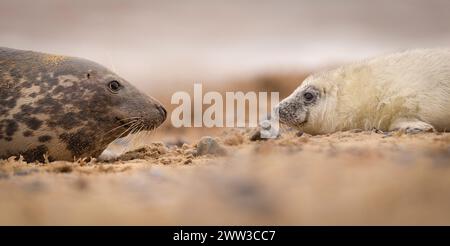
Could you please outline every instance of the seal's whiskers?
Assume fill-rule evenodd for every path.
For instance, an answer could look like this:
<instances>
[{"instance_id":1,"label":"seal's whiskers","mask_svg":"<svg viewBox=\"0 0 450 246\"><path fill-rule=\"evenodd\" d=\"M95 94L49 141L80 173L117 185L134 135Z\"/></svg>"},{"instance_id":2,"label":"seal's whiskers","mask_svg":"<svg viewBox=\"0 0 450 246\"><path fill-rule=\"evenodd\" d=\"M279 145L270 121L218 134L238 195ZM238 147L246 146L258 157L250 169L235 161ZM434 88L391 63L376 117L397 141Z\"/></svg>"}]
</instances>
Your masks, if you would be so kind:
<instances>
[{"instance_id":1,"label":"seal's whiskers","mask_svg":"<svg viewBox=\"0 0 450 246\"><path fill-rule=\"evenodd\" d=\"M136 122L138 120L132 120L132 121L125 123L110 130L104 133L103 136L119 128L123 127L132 123Z\"/></svg>"}]
</instances>

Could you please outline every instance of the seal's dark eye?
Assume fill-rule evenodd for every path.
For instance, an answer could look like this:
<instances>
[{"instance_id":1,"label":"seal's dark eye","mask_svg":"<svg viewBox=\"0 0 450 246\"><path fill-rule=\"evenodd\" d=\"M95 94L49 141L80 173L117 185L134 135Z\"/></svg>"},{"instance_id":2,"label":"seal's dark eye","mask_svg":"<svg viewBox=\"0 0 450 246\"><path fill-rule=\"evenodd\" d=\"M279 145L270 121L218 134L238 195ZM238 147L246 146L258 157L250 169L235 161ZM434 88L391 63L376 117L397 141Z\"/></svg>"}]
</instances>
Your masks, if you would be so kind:
<instances>
[{"instance_id":1,"label":"seal's dark eye","mask_svg":"<svg viewBox=\"0 0 450 246\"><path fill-rule=\"evenodd\" d=\"M121 84L117 81L113 80L115 81L111 81L108 83L108 87L112 92L116 92L120 90L121 86Z\"/></svg>"},{"instance_id":2,"label":"seal's dark eye","mask_svg":"<svg viewBox=\"0 0 450 246\"><path fill-rule=\"evenodd\" d=\"M313 93L309 92L305 92L307 93L303 93L305 94L303 95L305 99L307 102L312 102L310 101L314 100L315 97Z\"/></svg>"}]
</instances>

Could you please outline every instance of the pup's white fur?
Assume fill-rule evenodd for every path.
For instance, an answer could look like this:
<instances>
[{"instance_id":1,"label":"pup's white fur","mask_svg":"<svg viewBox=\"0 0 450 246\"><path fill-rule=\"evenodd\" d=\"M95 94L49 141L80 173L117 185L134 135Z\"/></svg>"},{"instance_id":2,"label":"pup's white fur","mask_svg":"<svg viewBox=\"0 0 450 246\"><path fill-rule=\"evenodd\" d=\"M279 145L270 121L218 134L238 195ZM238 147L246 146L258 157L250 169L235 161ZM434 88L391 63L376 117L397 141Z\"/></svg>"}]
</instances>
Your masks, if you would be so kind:
<instances>
[{"instance_id":1,"label":"pup's white fur","mask_svg":"<svg viewBox=\"0 0 450 246\"><path fill-rule=\"evenodd\" d=\"M286 114L280 114L281 121L295 127L301 128L306 132L314 134L320 134L352 129L362 129L369 130L375 128L385 131L398 130L404 130L408 132L415 132L436 130L441 131L450 130L450 49L422 49L387 55L357 63L344 66L334 70L310 76L288 97L278 104L281 113L283 109ZM311 86L317 89L321 93L314 104L298 107L291 106L304 103L301 98L301 94Z\"/></svg>"}]
</instances>

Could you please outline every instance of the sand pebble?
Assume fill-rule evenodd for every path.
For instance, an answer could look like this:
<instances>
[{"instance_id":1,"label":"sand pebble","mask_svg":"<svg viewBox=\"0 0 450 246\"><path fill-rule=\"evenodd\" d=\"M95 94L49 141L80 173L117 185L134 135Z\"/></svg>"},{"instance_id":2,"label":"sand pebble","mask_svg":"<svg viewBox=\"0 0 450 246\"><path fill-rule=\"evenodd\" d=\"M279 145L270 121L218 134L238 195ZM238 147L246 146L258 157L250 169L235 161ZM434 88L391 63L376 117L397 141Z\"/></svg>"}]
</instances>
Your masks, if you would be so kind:
<instances>
[{"instance_id":1,"label":"sand pebble","mask_svg":"<svg viewBox=\"0 0 450 246\"><path fill-rule=\"evenodd\" d=\"M197 144L195 155L199 156L208 154L221 156L226 155L227 152L225 148L221 145L213 138L209 136L206 136L201 138L199 142Z\"/></svg>"}]
</instances>

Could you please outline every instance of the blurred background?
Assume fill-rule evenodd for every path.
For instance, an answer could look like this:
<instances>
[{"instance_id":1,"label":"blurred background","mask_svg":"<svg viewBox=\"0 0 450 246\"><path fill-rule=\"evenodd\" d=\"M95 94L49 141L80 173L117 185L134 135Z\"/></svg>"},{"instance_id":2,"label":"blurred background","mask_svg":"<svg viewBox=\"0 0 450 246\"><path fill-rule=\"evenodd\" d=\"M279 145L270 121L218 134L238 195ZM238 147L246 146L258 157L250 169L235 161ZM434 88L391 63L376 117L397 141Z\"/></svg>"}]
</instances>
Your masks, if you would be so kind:
<instances>
[{"instance_id":1,"label":"blurred background","mask_svg":"<svg viewBox=\"0 0 450 246\"><path fill-rule=\"evenodd\" d=\"M282 99L293 91L309 73L344 63L380 54L413 48L447 46L450 42L450 1L442 0L418 1L320 0L316 1L298 0L241 0L220 1L214 0L177 1L125 0L0 0L0 46L88 58L106 66L148 94L157 98L171 111L176 105L170 105L170 98L175 91L184 90L192 93L194 82L202 83L204 90L229 91L278 91ZM166 121L162 128L171 128L170 121Z\"/></svg>"},{"instance_id":2,"label":"blurred background","mask_svg":"<svg viewBox=\"0 0 450 246\"><path fill-rule=\"evenodd\" d=\"M413 48L447 46L450 41L450 1L442 0L375 1L363 0L320 0L316 1L298 0L268 0L218 1L214 0L194 1L107 0L0 0L0 46L78 56L94 60L108 67L140 88L146 90L157 89L163 85L199 82L206 83L227 82L231 79L249 77L260 74L316 70L318 68L388 52Z\"/></svg>"}]
</instances>

